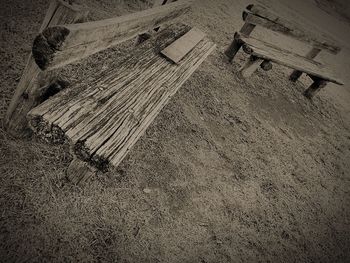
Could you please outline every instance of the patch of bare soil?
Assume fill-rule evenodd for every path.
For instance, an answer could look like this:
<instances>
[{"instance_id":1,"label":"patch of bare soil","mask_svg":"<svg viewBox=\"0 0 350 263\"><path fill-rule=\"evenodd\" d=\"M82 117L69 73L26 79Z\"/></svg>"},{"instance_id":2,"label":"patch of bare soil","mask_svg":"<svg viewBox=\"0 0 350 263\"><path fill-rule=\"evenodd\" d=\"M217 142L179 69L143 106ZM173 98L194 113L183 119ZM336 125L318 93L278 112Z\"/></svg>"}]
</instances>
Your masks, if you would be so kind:
<instances>
[{"instance_id":1,"label":"patch of bare soil","mask_svg":"<svg viewBox=\"0 0 350 263\"><path fill-rule=\"evenodd\" d=\"M348 1L346 0L315 0L316 3L319 8L331 15L341 20L349 23L350 21L350 5Z\"/></svg>"},{"instance_id":2,"label":"patch of bare soil","mask_svg":"<svg viewBox=\"0 0 350 263\"><path fill-rule=\"evenodd\" d=\"M344 121L341 112L321 94L311 102L302 96L306 81L290 84L285 69L277 65L269 72L259 71L248 80L244 80L236 73L245 58L240 52L234 64L228 63L223 53L241 22L240 13L247 2L224 0L215 1L205 0L196 2L193 13L182 19L186 23L200 27L218 44L218 48L181 88L119 167L106 174L101 173L83 187L72 186L64 180L64 172L71 159L67 146L53 146L42 143L33 138L29 141L15 140L0 129L0 261L7 262L110 262L350 262L350 213L349 209L350 125ZM3 117L24 66L31 44L47 8L47 1L41 0L32 1L9 0L1 2L1 86L0 116ZM89 82L104 67L114 67L126 53L132 52L131 42L97 54L78 63L62 69L61 73L74 82ZM89 0L83 2L92 9L92 20L139 10L151 6L147 1L127 1Z\"/></svg>"}]
</instances>

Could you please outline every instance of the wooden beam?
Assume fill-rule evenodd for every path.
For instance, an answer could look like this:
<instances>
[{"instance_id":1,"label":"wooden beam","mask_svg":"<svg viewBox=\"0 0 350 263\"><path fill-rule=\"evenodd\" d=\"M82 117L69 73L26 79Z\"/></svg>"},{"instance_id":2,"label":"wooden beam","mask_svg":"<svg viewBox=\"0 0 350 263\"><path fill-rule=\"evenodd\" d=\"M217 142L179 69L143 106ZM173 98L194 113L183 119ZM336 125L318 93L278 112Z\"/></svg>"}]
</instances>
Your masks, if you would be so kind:
<instances>
[{"instance_id":1,"label":"wooden beam","mask_svg":"<svg viewBox=\"0 0 350 263\"><path fill-rule=\"evenodd\" d=\"M254 56L250 56L247 61L246 64L241 67L239 71L244 78L248 78L249 77L259 68L261 64L264 60Z\"/></svg>"},{"instance_id":2,"label":"wooden beam","mask_svg":"<svg viewBox=\"0 0 350 263\"><path fill-rule=\"evenodd\" d=\"M331 53L335 54L339 53L340 49L337 45L330 40L330 36L325 37L321 37L320 34L316 34L309 30L305 29L305 27L296 23L298 22L288 20L261 5L249 5L246 10L243 14L243 19L247 22L252 24L261 26L269 29L275 31L282 33L288 36L293 37L305 42L309 43L315 47L326 50Z\"/></svg>"},{"instance_id":3,"label":"wooden beam","mask_svg":"<svg viewBox=\"0 0 350 263\"><path fill-rule=\"evenodd\" d=\"M189 53L205 36L206 35L202 31L197 28L193 28L183 36L178 39L161 51L162 54L175 63L179 63L183 57Z\"/></svg>"},{"instance_id":4,"label":"wooden beam","mask_svg":"<svg viewBox=\"0 0 350 263\"><path fill-rule=\"evenodd\" d=\"M31 126L38 136L71 143L75 154L79 158L102 170L107 170L110 165L117 166L122 160L171 98L214 49L215 45L206 37L201 41L177 64L171 63L165 58L159 55L159 50L167 46L188 31L188 27L183 26L179 27L172 26L164 29L147 41L133 50L133 54L128 54L122 63L104 70L94 82L88 85L78 83L72 87L63 91L32 110L28 115ZM99 90L95 87L104 87ZM158 45L155 51L154 45Z\"/></svg>"},{"instance_id":5,"label":"wooden beam","mask_svg":"<svg viewBox=\"0 0 350 263\"><path fill-rule=\"evenodd\" d=\"M322 89L327 85L328 81L315 77L313 77L314 81L308 89L303 92L305 93L303 93L306 98L311 99Z\"/></svg>"},{"instance_id":6,"label":"wooden beam","mask_svg":"<svg viewBox=\"0 0 350 263\"><path fill-rule=\"evenodd\" d=\"M27 62L21 78L8 108L5 119L5 125L7 132L16 137L24 137L29 135L30 131L27 126L26 116L27 112L38 104L38 97L44 92L43 87L48 86L47 80L52 79L47 77L47 73L41 73L41 71L35 62L31 54L30 54L27 60ZM82 21L87 18L88 11L82 7L77 5L71 5L62 0L52 0L50 4L43 22L40 29L40 32L46 29L45 28L59 24L74 23Z\"/></svg>"},{"instance_id":7,"label":"wooden beam","mask_svg":"<svg viewBox=\"0 0 350 263\"><path fill-rule=\"evenodd\" d=\"M305 57L309 59L314 59L321 51L321 49L317 48L312 48L306 55ZM302 74L302 72L297 70L294 70L290 76L289 78L292 82L296 82L300 77Z\"/></svg>"},{"instance_id":8,"label":"wooden beam","mask_svg":"<svg viewBox=\"0 0 350 263\"><path fill-rule=\"evenodd\" d=\"M38 66L43 70L50 70L74 62L127 40L131 39L136 36L160 25L171 22L176 18L189 11L193 0L183 0L124 16L99 21L70 25L64 25L48 28L35 39L33 46L33 55Z\"/></svg>"}]
</instances>

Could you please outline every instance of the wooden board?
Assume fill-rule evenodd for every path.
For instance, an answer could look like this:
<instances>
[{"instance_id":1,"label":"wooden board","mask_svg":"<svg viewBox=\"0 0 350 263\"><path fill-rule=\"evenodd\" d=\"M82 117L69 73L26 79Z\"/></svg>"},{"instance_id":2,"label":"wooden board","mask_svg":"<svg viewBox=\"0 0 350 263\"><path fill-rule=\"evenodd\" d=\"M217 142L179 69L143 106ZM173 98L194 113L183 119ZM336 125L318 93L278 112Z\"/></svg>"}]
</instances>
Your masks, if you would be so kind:
<instances>
[{"instance_id":1,"label":"wooden board","mask_svg":"<svg viewBox=\"0 0 350 263\"><path fill-rule=\"evenodd\" d=\"M310 75L318 77L340 85L344 85L343 81L335 77L330 69L320 63L291 52L284 50L269 43L256 39L252 37L246 37L241 34L236 33L235 38L238 39L244 43L243 48L244 51L249 54L263 59L270 60L273 62L304 72Z\"/></svg>"},{"instance_id":2,"label":"wooden board","mask_svg":"<svg viewBox=\"0 0 350 263\"><path fill-rule=\"evenodd\" d=\"M163 50L162 49L161 53L175 63L179 63L183 57L189 53L205 36L205 33L204 33L197 28L192 28L190 31L167 47Z\"/></svg>"},{"instance_id":3,"label":"wooden board","mask_svg":"<svg viewBox=\"0 0 350 263\"><path fill-rule=\"evenodd\" d=\"M65 25L49 28L45 30L35 39L32 51L36 62L42 70L49 69L54 69L81 59L139 35L159 26L163 24L171 22L176 18L190 10L190 7L193 0L183 0L160 6L143 11L124 16L98 21L69 25Z\"/></svg>"},{"instance_id":4,"label":"wooden board","mask_svg":"<svg viewBox=\"0 0 350 263\"><path fill-rule=\"evenodd\" d=\"M56 95L34 109L29 113L28 118L32 128L39 137L52 141L59 142L68 141L73 145L75 154L81 159L103 170L110 165L116 166L120 163L147 128L170 99L213 50L215 46L209 39L205 38L200 42L177 64L172 63L160 55L159 51L187 32L188 28L181 27L177 28L171 27L163 30L158 34L136 48L133 54L127 57L119 67L112 67L101 73L99 78L87 85L76 85Z\"/></svg>"},{"instance_id":5,"label":"wooden board","mask_svg":"<svg viewBox=\"0 0 350 263\"><path fill-rule=\"evenodd\" d=\"M335 54L339 53L340 47L334 43L330 36L323 36L306 29L305 26L300 25L295 21L290 21L282 17L270 10L261 5L249 5L246 11L243 12L243 18L245 22L252 24L261 26L269 29L298 39L302 41L307 42L317 48L323 49Z\"/></svg>"}]
</instances>

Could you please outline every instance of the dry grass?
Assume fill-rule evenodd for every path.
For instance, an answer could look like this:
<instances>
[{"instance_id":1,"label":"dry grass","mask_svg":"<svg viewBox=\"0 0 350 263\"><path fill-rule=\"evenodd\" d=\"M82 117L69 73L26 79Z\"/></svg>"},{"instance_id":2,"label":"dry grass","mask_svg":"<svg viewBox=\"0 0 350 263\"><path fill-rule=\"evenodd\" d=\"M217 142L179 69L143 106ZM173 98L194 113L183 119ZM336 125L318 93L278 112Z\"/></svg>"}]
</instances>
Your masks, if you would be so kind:
<instances>
[{"instance_id":1,"label":"dry grass","mask_svg":"<svg viewBox=\"0 0 350 263\"><path fill-rule=\"evenodd\" d=\"M190 79L162 112L120 167L106 174L100 174L84 187L73 186L66 181L64 172L71 159L66 146L54 146L43 144L34 138L29 141L15 140L0 129L0 253L2 262L76 262L258 262L344 262L349 260L349 199L350 141L349 124L344 122L339 110L321 96L311 103L300 95L304 87L302 83L292 84L287 81L285 70L277 67L267 74L261 71L247 82L234 73L240 65L226 63L223 52L234 30L230 23L235 9L228 0L220 0L215 4L209 0L197 5L195 15L185 18L187 23L200 25L218 44L218 49ZM45 12L46 1L25 2L17 0L5 3L1 16L1 56L5 58L1 66L0 113L2 119L22 69L33 37ZM87 82L106 64L118 63L118 57L132 47L128 44L97 54L76 65L69 66L60 72L75 82ZM112 1L90 0L85 3L93 8L92 20L147 7L149 3L142 1ZM239 54L238 63L242 61L244 54Z\"/></svg>"}]
</instances>

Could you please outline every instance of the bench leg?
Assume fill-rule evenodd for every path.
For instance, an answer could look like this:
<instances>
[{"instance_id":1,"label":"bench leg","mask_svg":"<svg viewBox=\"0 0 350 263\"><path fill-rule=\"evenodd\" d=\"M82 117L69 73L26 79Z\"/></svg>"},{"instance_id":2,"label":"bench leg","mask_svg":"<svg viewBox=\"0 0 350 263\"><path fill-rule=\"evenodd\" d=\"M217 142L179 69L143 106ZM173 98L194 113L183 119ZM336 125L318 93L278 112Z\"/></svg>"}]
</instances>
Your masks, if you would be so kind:
<instances>
[{"instance_id":1,"label":"bench leg","mask_svg":"<svg viewBox=\"0 0 350 263\"><path fill-rule=\"evenodd\" d=\"M271 61L267 60L264 60L260 65L260 66L264 71L268 71L272 69L272 65Z\"/></svg>"},{"instance_id":2,"label":"bench leg","mask_svg":"<svg viewBox=\"0 0 350 263\"><path fill-rule=\"evenodd\" d=\"M236 39L234 39L230 46L228 48L225 52L226 56L228 57L230 62L231 62L241 47L242 46L242 42ZM240 33L244 34L245 36L249 36L252 31L254 30L255 26L255 25L249 23L245 23L242 27L240 31Z\"/></svg>"},{"instance_id":3,"label":"bench leg","mask_svg":"<svg viewBox=\"0 0 350 263\"><path fill-rule=\"evenodd\" d=\"M96 174L96 169L90 166L90 165L83 161L76 158L75 157L69 166L66 172L67 179L72 183L76 185L80 185L84 183L90 178Z\"/></svg>"},{"instance_id":4,"label":"bench leg","mask_svg":"<svg viewBox=\"0 0 350 263\"><path fill-rule=\"evenodd\" d=\"M303 95L309 99L312 99L319 91L327 85L328 81L321 79L317 78L313 78L314 82L312 84L308 89L304 91Z\"/></svg>"},{"instance_id":5,"label":"bench leg","mask_svg":"<svg viewBox=\"0 0 350 263\"><path fill-rule=\"evenodd\" d=\"M263 59L254 56L250 56L247 61L246 64L241 67L239 71L245 79L251 76L259 67L264 61Z\"/></svg>"},{"instance_id":6,"label":"bench leg","mask_svg":"<svg viewBox=\"0 0 350 263\"><path fill-rule=\"evenodd\" d=\"M320 53L321 49L316 48L312 48L306 55L305 57L309 59L313 59L314 58ZM294 70L290 76L290 78L289 76L290 81L295 82L299 79L302 74L302 72L297 70Z\"/></svg>"}]
</instances>

